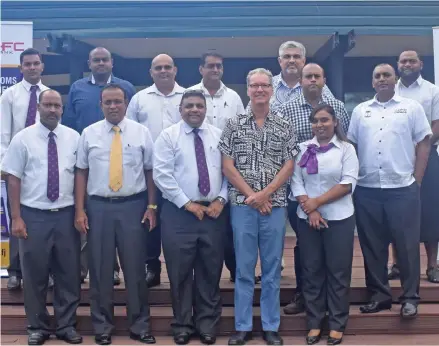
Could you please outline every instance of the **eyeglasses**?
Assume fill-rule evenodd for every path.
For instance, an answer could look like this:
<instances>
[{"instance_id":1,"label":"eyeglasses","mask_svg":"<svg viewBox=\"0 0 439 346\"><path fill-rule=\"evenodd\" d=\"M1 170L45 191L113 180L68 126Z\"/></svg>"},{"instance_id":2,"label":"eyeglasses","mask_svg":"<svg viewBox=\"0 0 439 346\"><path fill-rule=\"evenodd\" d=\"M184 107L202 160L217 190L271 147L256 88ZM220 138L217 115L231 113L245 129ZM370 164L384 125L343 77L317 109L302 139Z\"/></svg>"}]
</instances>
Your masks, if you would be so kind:
<instances>
[{"instance_id":1,"label":"eyeglasses","mask_svg":"<svg viewBox=\"0 0 439 346\"><path fill-rule=\"evenodd\" d=\"M155 66L153 69L158 72L159 71L163 70L168 71L172 70L173 68L173 66L169 65L158 65L160 66Z\"/></svg>"},{"instance_id":2,"label":"eyeglasses","mask_svg":"<svg viewBox=\"0 0 439 346\"><path fill-rule=\"evenodd\" d=\"M251 84L248 86L250 89L257 90L260 88L262 88L262 90L267 90L273 86L270 84Z\"/></svg>"}]
</instances>

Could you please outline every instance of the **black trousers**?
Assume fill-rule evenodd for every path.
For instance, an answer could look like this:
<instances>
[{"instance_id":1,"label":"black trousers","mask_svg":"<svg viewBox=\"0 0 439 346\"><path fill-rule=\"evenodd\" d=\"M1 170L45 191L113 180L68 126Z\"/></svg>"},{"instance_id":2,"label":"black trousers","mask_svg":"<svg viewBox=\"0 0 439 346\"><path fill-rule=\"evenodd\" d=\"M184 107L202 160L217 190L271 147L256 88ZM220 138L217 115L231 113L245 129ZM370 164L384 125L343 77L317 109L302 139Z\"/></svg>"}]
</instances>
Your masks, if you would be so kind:
<instances>
[{"instance_id":1,"label":"black trousers","mask_svg":"<svg viewBox=\"0 0 439 346\"><path fill-rule=\"evenodd\" d=\"M230 214L230 205L226 204L223 209L225 228L225 233L226 233L225 237L224 256L224 263L227 269L229 270L231 278L235 280L236 274L236 258L234 246L233 235L233 231L231 223Z\"/></svg>"},{"instance_id":2,"label":"black trousers","mask_svg":"<svg viewBox=\"0 0 439 346\"><path fill-rule=\"evenodd\" d=\"M372 301L383 302L392 300L391 293L387 277L388 247L391 242L395 244L403 292L400 298L401 302L410 302L416 304L419 300L420 270L420 250L419 246L420 238L420 188L416 182L407 187L387 189L357 187L354 196L358 234L364 259L366 282Z\"/></svg>"},{"instance_id":3,"label":"black trousers","mask_svg":"<svg viewBox=\"0 0 439 346\"><path fill-rule=\"evenodd\" d=\"M342 220L328 222L329 229L317 230L310 227L303 218L298 220L298 231L301 241L301 262L303 266L303 294L305 299L308 329L321 329L323 320L328 310L328 317L329 329L342 332L345 330L349 314L349 297L352 267L353 249L355 222L355 216Z\"/></svg>"},{"instance_id":4,"label":"black trousers","mask_svg":"<svg viewBox=\"0 0 439 346\"><path fill-rule=\"evenodd\" d=\"M174 317L171 326L174 335L183 332L193 333L195 330L200 333L217 334L222 308L219 283L223 264L225 231L224 226L224 216L223 212L217 220L206 216L200 221L192 213L177 207L169 201L165 201L161 212L163 239L163 248L167 270L170 282L173 312Z\"/></svg>"},{"instance_id":5,"label":"black trousers","mask_svg":"<svg viewBox=\"0 0 439 346\"><path fill-rule=\"evenodd\" d=\"M76 311L80 301L80 234L74 227L74 206L54 211L45 211L21 206L21 214L27 228L28 239L19 239L19 249L24 285L24 302L29 332L40 332L44 334L50 334L50 321L46 305L49 271L54 275L54 308L56 320L56 334L63 334L76 326Z\"/></svg>"},{"instance_id":6,"label":"black trousers","mask_svg":"<svg viewBox=\"0 0 439 346\"><path fill-rule=\"evenodd\" d=\"M115 253L117 248L126 287L128 324L131 332L137 334L150 331L150 312L148 302L148 290L145 279L145 259L146 225L141 223L147 204L147 195L142 193L132 199L123 201L117 200L113 202L93 197L88 197L87 208L90 229L88 233L88 256L90 283L90 295L91 317L95 334L111 334L114 328L113 319L113 276Z\"/></svg>"},{"instance_id":7,"label":"black trousers","mask_svg":"<svg viewBox=\"0 0 439 346\"><path fill-rule=\"evenodd\" d=\"M159 258L161 254L161 248L162 244L161 239L161 221L159 215L160 215L163 203L163 199L161 191L158 189L156 189L157 211L157 222L156 226L152 231L148 232L146 245L147 251L146 250L147 256L146 262L148 270L153 271L156 275L160 275L161 271L161 263Z\"/></svg>"},{"instance_id":8,"label":"black trousers","mask_svg":"<svg viewBox=\"0 0 439 346\"><path fill-rule=\"evenodd\" d=\"M437 146L432 146L424 177L422 182L421 189L421 241L429 243L432 242L439 242L439 155L437 151Z\"/></svg>"},{"instance_id":9,"label":"black trousers","mask_svg":"<svg viewBox=\"0 0 439 346\"><path fill-rule=\"evenodd\" d=\"M294 268L296 280L296 292L302 292L302 277L303 275L302 270L300 250L299 243L300 235L298 231L298 221L299 219L297 215L297 209L299 205L298 201L293 201L288 198L288 218L291 226L296 234L296 244L294 248Z\"/></svg>"}]
</instances>

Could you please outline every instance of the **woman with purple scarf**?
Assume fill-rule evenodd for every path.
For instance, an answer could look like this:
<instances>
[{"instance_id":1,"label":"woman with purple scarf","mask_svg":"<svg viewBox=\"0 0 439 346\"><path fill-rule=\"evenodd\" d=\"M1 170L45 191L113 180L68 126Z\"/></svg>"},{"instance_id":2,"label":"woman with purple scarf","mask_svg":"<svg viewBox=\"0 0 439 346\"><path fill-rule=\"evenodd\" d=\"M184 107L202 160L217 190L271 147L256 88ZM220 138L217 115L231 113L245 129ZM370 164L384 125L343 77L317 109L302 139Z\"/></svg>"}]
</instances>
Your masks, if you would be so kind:
<instances>
[{"instance_id":1,"label":"woman with purple scarf","mask_svg":"<svg viewBox=\"0 0 439 346\"><path fill-rule=\"evenodd\" d=\"M290 199L294 198L300 203L297 212L299 218L298 229L301 245L301 258L303 269L303 288L309 332L305 342L310 345L320 342L322 322L328 310L330 334L327 341L328 345L336 345L341 343L349 314L349 292L351 277L355 220L352 196L358 176L359 165L354 147L348 142L332 107L326 104L321 104L313 110L310 116L314 138L300 144L301 154L296 158L297 163L292 180Z\"/></svg>"}]
</instances>

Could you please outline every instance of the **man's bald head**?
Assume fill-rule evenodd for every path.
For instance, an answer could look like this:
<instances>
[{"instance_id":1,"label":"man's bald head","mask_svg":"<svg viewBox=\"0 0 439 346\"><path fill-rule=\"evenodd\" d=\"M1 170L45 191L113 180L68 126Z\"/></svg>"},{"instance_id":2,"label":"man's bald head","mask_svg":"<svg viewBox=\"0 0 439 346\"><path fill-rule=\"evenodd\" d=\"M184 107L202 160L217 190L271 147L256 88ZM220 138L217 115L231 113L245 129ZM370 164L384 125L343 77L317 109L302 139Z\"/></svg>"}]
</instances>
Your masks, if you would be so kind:
<instances>
[{"instance_id":1,"label":"man's bald head","mask_svg":"<svg viewBox=\"0 0 439 346\"><path fill-rule=\"evenodd\" d=\"M174 62L171 56L170 56L166 54L160 54L153 58L151 65L151 68L158 64L167 63L173 66L174 66Z\"/></svg>"},{"instance_id":2,"label":"man's bald head","mask_svg":"<svg viewBox=\"0 0 439 346\"><path fill-rule=\"evenodd\" d=\"M108 55L111 60L111 52L106 49L107 48L101 47L97 47L90 51L89 56L90 61L95 53L102 53Z\"/></svg>"},{"instance_id":3,"label":"man's bald head","mask_svg":"<svg viewBox=\"0 0 439 346\"><path fill-rule=\"evenodd\" d=\"M105 48L101 47L98 47L90 51L88 64L91 71L95 79L103 83L107 81L112 72L113 64L113 60L109 51Z\"/></svg>"},{"instance_id":4,"label":"man's bald head","mask_svg":"<svg viewBox=\"0 0 439 346\"><path fill-rule=\"evenodd\" d=\"M175 82L175 77L177 72L177 68L175 66L173 59L169 55L165 54L159 54L152 60L150 72L152 78L157 87L160 88L173 89Z\"/></svg>"}]
</instances>

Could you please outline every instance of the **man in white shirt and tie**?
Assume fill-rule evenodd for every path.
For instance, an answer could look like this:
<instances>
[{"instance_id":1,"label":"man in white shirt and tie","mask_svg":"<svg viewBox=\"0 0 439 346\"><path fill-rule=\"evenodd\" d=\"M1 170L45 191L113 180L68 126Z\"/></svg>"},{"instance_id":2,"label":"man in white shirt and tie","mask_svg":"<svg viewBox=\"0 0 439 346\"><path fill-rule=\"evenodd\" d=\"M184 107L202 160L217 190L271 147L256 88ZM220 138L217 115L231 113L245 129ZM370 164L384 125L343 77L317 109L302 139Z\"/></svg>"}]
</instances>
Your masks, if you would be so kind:
<instances>
[{"instance_id":1,"label":"man in white shirt and tie","mask_svg":"<svg viewBox=\"0 0 439 346\"><path fill-rule=\"evenodd\" d=\"M47 281L49 277L49 269L54 275L55 280L54 307L56 320L56 334L58 338L73 344L81 343L83 338L75 331L76 319L76 310L80 301L80 236L74 226L74 171L79 133L59 124L62 112L62 96L54 90L45 90L39 96L38 108L40 116L40 122L30 126L20 132L13 138L2 162L3 169L8 175L8 191L11 209L12 233L19 238L19 250L23 273L24 287L24 304L28 323L29 345L41 345L50 337L51 331L50 317L46 308L47 288Z\"/></svg>"},{"instance_id":2,"label":"man in white shirt and tie","mask_svg":"<svg viewBox=\"0 0 439 346\"><path fill-rule=\"evenodd\" d=\"M430 155L421 188L421 242L424 242L427 255L427 280L433 283L439 283L439 268L437 262L439 235L439 156L437 151L439 142L439 87L422 78L421 73L423 67L423 63L419 54L415 51L403 51L399 57L398 64L398 69L400 77L395 90L396 94L417 101L423 106L427 119L431 126L433 134L431 138L431 146ZM400 276L398 267L395 249L393 252L393 263L389 275L389 279L394 279Z\"/></svg>"},{"instance_id":3,"label":"man in white shirt and tie","mask_svg":"<svg viewBox=\"0 0 439 346\"><path fill-rule=\"evenodd\" d=\"M420 188L426 167L431 146L430 138L432 133L422 106L416 101L395 95L396 76L393 67L387 64L380 64L374 68L372 84L377 93L373 99L362 103L354 109L348 133L349 140L357 147L360 169L357 189L354 198L358 233L364 258L366 275L366 285L370 294L370 303L359 308L362 313L373 313L391 308L392 300L387 274L388 249L390 242L395 243L401 275L402 295L400 299L402 304L400 313L403 318L416 317L419 298L420 264L420 219L421 213Z\"/></svg>"},{"instance_id":4,"label":"man in white shirt and tie","mask_svg":"<svg viewBox=\"0 0 439 346\"><path fill-rule=\"evenodd\" d=\"M223 177L221 167L221 156L218 145L222 131L205 121L206 109L206 101L203 92L199 90L187 90L183 95L180 108L182 121L164 130L156 141L154 148L154 181L163 194L164 200L162 214L163 249L170 283L174 316L172 327L175 344L187 344L192 334L197 332L203 344L215 344L221 313L220 281L224 254L225 220L224 206L227 200L227 180Z\"/></svg>"},{"instance_id":5,"label":"man in white shirt and tie","mask_svg":"<svg viewBox=\"0 0 439 346\"><path fill-rule=\"evenodd\" d=\"M39 114L37 104L38 97L42 91L49 88L41 83L41 75L44 69L41 55L38 50L32 48L28 48L20 54L20 70L23 75L23 80L4 91L0 98L1 108L1 146L0 159L2 159L13 137L19 132L25 128L39 121ZM21 273L18 249L18 239L12 235L10 238L10 264L8 270L9 277L7 287L10 290L20 289L22 276ZM53 285L52 281L49 286Z\"/></svg>"},{"instance_id":6,"label":"man in white shirt and tie","mask_svg":"<svg viewBox=\"0 0 439 346\"><path fill-rule=\"evenodd\" d=\"M151 65L150 74L154 82L153 85L135 94L129 104L126 117L135 121L143 125L148 128L151 134L153 141L155 141L163 129L165 129L181 120L179 109L181 98L185 89L179 85L175 80L177 69L172 58L168 55L164 54L160 54L153 59ZM161 263L159 258L161 253L161 231L160 218L158 218L156 227L148 234L147 247L147 267L146 280L149 288L160 284ZM157 213L160 214L162 203L161 193L158 189L156 198L158 207Z\"/></svg>"},{"instance_id":7,"label":"man in white shirt and tie","mask_svg":"<svg viewBox=\"0 0 439 346\"><path fill-rule=\"evenodd\" d=\"M190 89L202 90L205 96L207 105L206 116L206 122L222 130L223 130L229 118L245 113L244 107L240 96L233 90L225 86L221 80L224 72L223 56L215 52L208 52L202 55L200 62L199 71L202 77L201 82L189 88ZM233 243L233 233L230 223L227 228L227 238L225 246L225 264L230 273L230 281L235 282L236 270L236 261ZM230 212L228 205L225 209L228 220ZM256 276L254 281L259 283L260 277Z\"/></svg>"},{"instance_id":8,"label":"man in white shirt and tie","mask_svg":"<svg viewBox=\"0 0 439 346\"><path fill-rule=\"evenodd\" d=\"M87 233L88 244L87 248L90 280L90 302L92 321L96 343L102 345L111 344L111 334L114 328L113 319L113 272L116 247L119 256L127 293L127 311L131 339L150 344L155 343L155 339L150 333L150 315L147 294L148 290L144 277L146 233L154 228L156 220L155 188L152 178L152 159L153 143L148 129L141 125L125 117L128 100L126 91L119 84L110 84L101 89L101 106L105 119L95 123L84 129L79 142L75 178L75 226L82 233Z\"/></svg>"}]
</instances>

